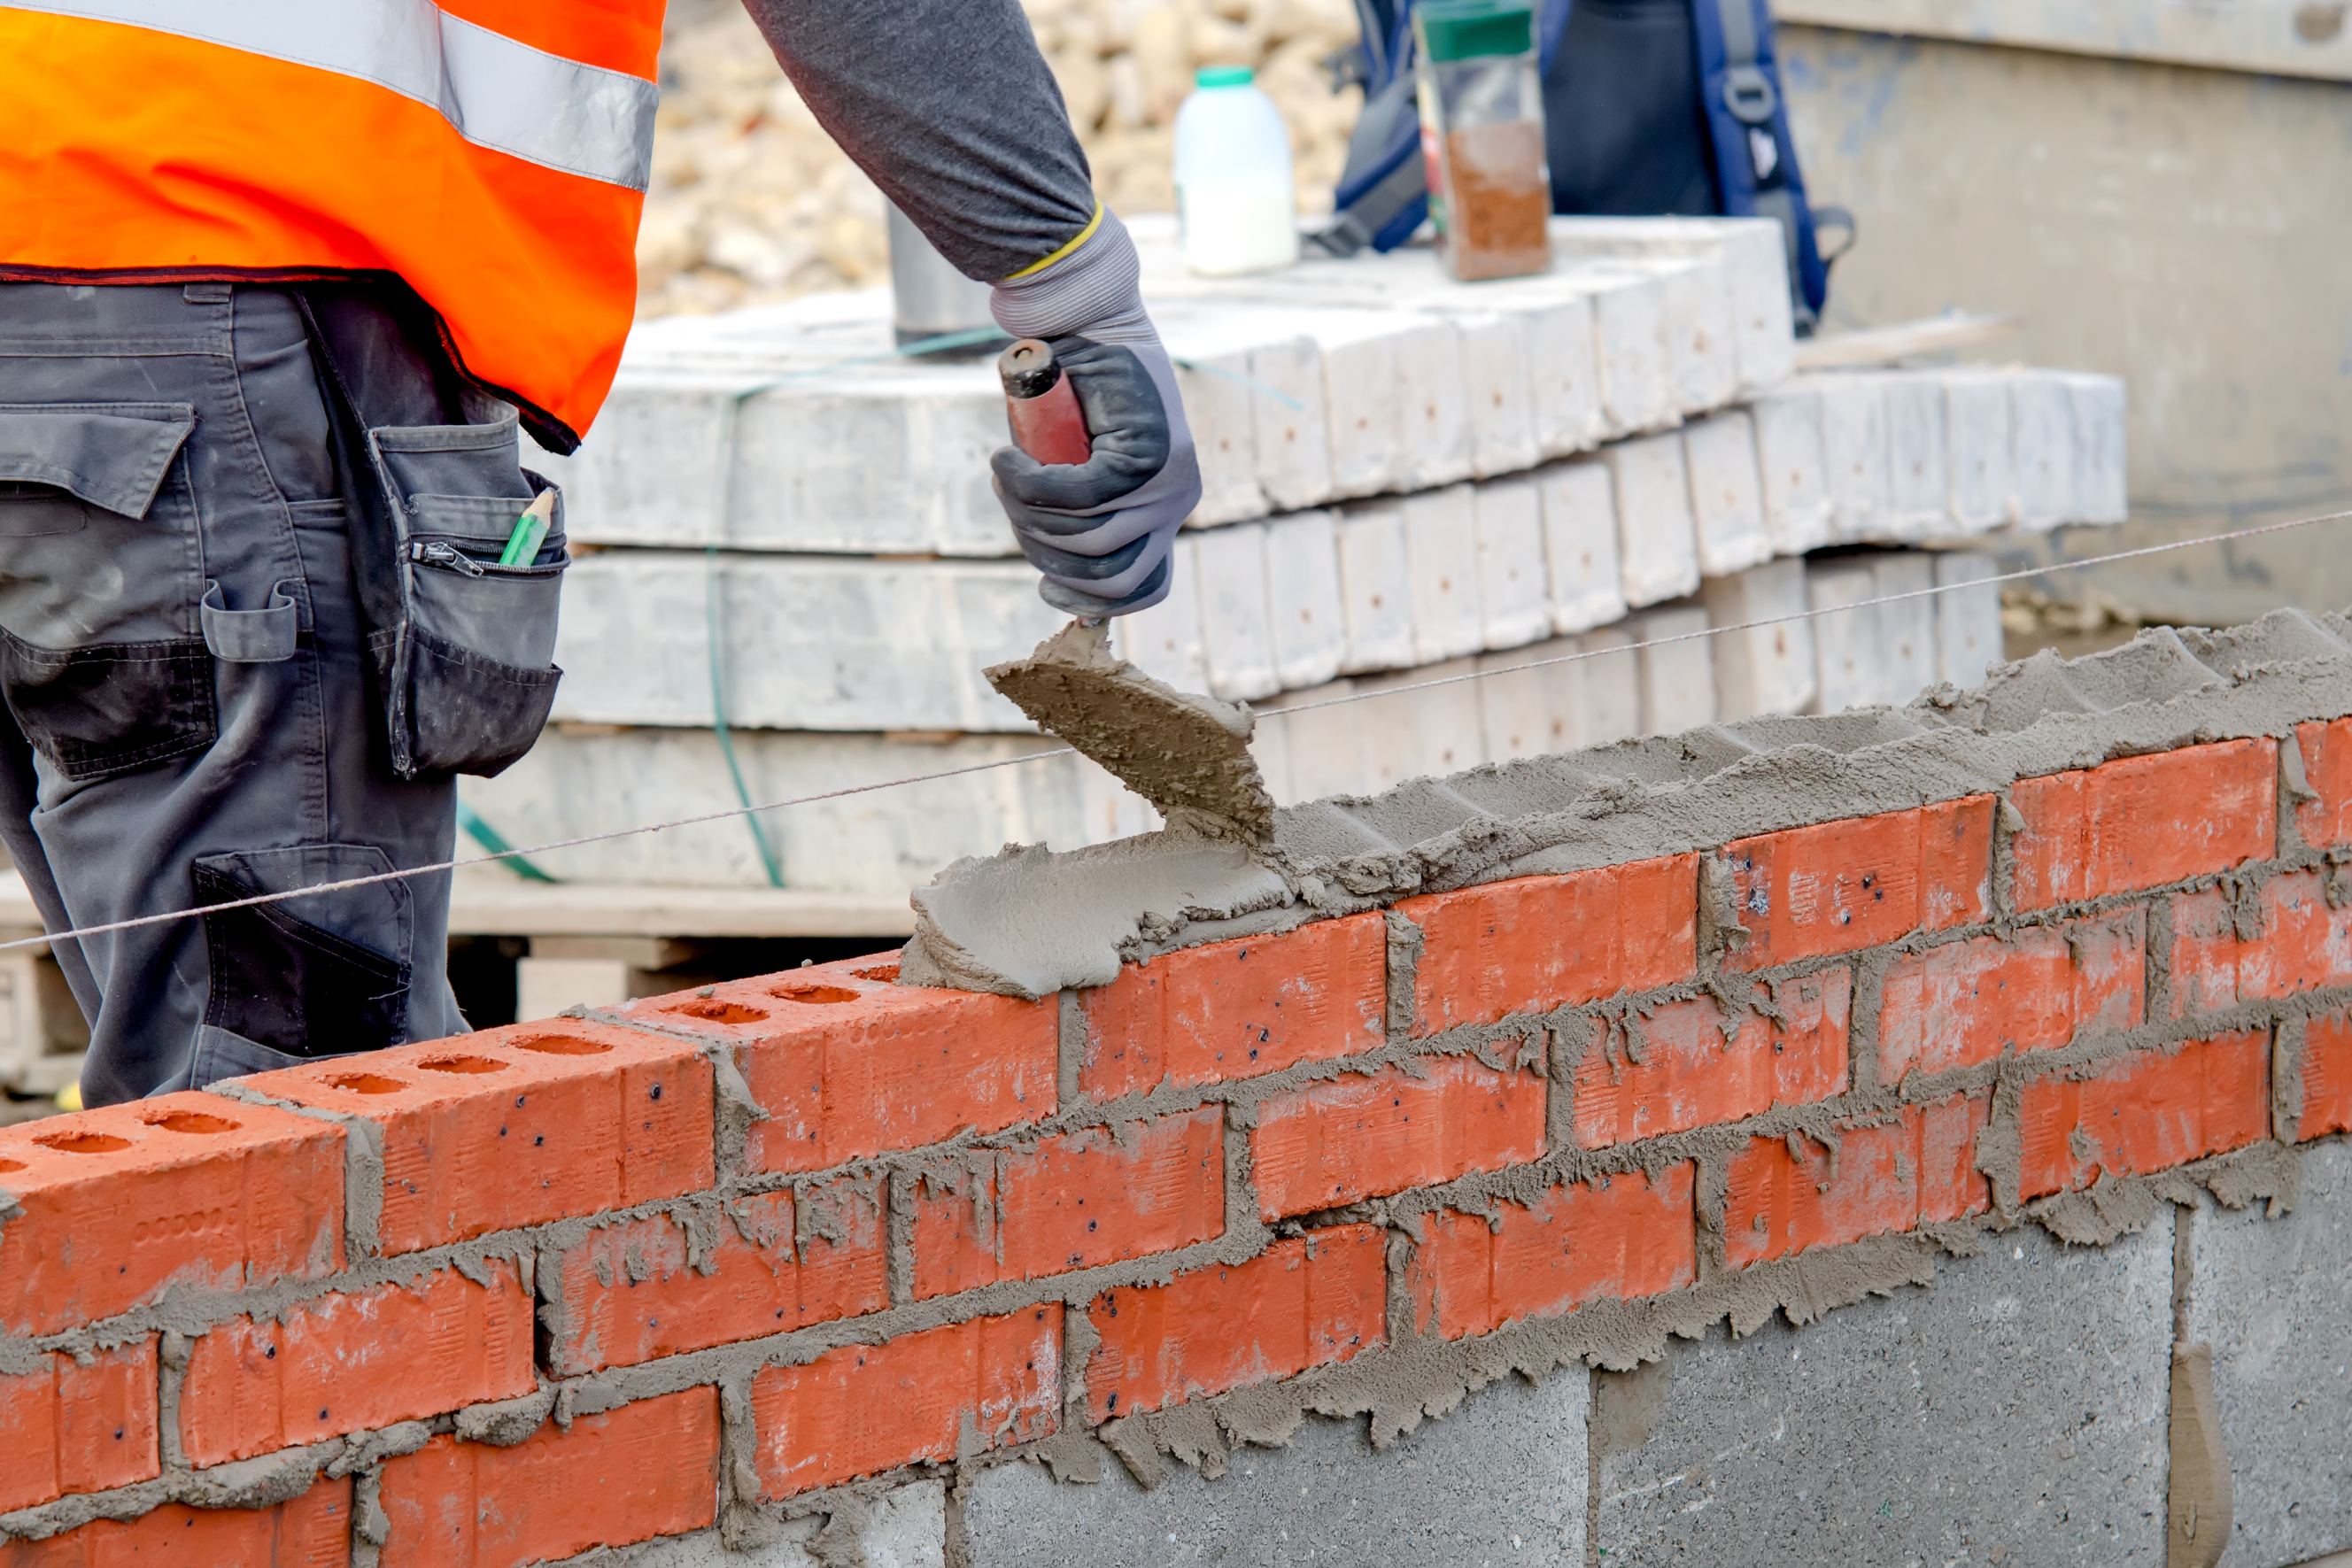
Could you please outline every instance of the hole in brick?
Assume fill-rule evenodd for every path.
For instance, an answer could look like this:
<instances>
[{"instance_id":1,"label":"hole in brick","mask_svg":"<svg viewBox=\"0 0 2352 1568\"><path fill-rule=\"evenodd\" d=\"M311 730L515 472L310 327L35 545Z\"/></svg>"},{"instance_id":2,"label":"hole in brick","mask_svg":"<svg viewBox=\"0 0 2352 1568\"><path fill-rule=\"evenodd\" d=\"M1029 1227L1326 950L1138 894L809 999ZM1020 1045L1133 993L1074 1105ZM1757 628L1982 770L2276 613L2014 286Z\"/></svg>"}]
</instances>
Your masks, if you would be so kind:
<instances>
[{"instance_id":1,"label":"hole in brick","mask_svg":"<svg viewBox=\"0 0 2352 1568\"><path fill-rule=\"evenodd\" d=\"M520 1049L545 1054L572 1055L604 1054L613 1048L608 1044L576 1037L562 1035L545 1035L512 1040L509 1043Z\"/></svg>"},{"instance_id":2,"label":"hole in brick","mask_svg":"<svg viewBox=\"0 0 2352 1568\"><path fill-rule=\"evenodd\" d=\"M457 1055L427 1059L417 1064L424 1069L439 1072L460 1074L486 1074L503 1071L506 1064L478 1056Z\"/></svg>"},{"instance_id":3,"label":"hole in brick","mask_svg":"<svg viewBox=\"0 0 2352 1568\"><path fill-rule=\"evenodd\" d=\"M716 998L701 998L669 1009L671 1014L726 1024L741 1024L763 1021L770 1016L763 1010Z\"/></svg>"},{"instance_id":4,"label":"hole in brick","mask_svg":"<svg viewBox=\"0 0 2352 1568\"><path fill-rule=\"evenodd\" d=\"M118 1151L132 1147L129 1140L107 1134L92 1132L61 1132L35 1137L34 1141L45 1147L60 1152L81 1155L94 1155Z\"/></svg>"},{"instance_id":5,"label":"hole in brick","mask_svg":"<svg viewBox=\"0 0 2352 1568\"><path fill-rule=\"evenodd\" d=\"M394 1092L407 1087L402 1082L366 1072L354 1072L332 1076L326 1081L328 1087L362 1094L382 1094Z\"/></svg>"},{"instance_id":6,"label":"hole in brick","mask_svg":"<svg viewBox=\"0 0 2352 1568\"><path fill-rule=\"evenodd\" d=\"M781 999L798 1003L819 1004L835 1004L859 1000L861 993L845 988L822 985L787 986L775 988L770 994Z\"/></svg>"},{"instance_id":7,"label":"hole in brick","mask_svg":"<svg viewBox=\"0 0 2352 1568\"><path fill-rule=\"evenodd\" d=\"M894 963L852 971L856 977L871 982L884 984L894 984L898 980L899 966Z\"/></svg>"},{"instance_id":8,"label":"hole in brick","mask_svg":"<svg viewBox=\"0 0 2352 1568\"><path fill-rule=\"evenodd\" d=\"M0 1174L5 1174L22 1171L26 1168L22 1163L5 1158L0 1158Z\"/></svg>"},{"instance_id":9,"label":"hole in brick","mask_svg":"<svg viewBox=\"0 0 2352 1568\"><path fill-rule=\"evenodd\" d=\"M146 1125L185 1134L215 1134L236 1129L241 1124L224 1118L192 1111L175 1111L160 1115L142 1118Z\"/></svg>"}]
</instances>

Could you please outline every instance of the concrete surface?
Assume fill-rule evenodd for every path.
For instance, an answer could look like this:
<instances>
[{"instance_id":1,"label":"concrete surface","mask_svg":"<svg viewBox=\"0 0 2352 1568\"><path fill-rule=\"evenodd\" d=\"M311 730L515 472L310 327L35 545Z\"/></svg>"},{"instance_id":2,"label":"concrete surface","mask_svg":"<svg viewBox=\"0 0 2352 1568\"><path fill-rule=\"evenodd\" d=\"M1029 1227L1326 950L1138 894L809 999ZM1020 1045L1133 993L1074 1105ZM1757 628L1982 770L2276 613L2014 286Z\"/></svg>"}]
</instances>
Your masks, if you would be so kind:
<instances>
[{"instance_id":1,"label":"concrete surface","mask_svg":"<svg viewBox=\"0 0 2352 1568\"><path fill-rule=\"evenodd\" d=\"M1587 1376L1572 1368L1531 1387L1515 1380L1483 1390L1460 1408L1375 1457L1363 1437L1362 1422L1308 1421L1284 1449L1238 1449L1225 1476L1213 1482L1177 1466L1156 1490L1146 1491L1118 1469L1098 1486L1061 1485L1030 1465L987 1470L971 1484L962 1510L971 1568L1039 1568L1047 1564L1086 1564L1089 1568L1270 1568L1298 1563L1381 1564L1383 1568L1500 1568L1506 1564L1581 1564L1585 1560Z\"/></svg>"},{"instance_id":2,"label":"concrete surface","mask_svg":"<svg viewBox=\"0 0 2352 1568\"><path fill-rule=\"evenodd\" d=\"M2036 1230L1995 1238L1986 1255L1941 1267L1936 1285L1838 1311L1798 1331L1780 1322L1738 1343L1719 1329L1654 1367L1622 1377L1607 1374L1596 1394L1597 1541L1603 1563L1825 1563L2161 1564L2164 1555L2172 1228L2163 1221L2105 1251L2068 1249Z\"/></svg>"},{"instance_id":3,"label":"concrete surface","mask_svg":"<svg viewBox=\"0 0 2352 1568\"><path fill-rule=\"evenodd\" d=\"M2269 1220L2259 1208L2232 1213L2208 1207L2191 1221L2189 1338L2213 1347L2215 1385L2234 1490L2235 1520L2227 1568L2276 1568L2352 1548L2352 1146L2339 1143L2314 1149L2305 1156L2296 1209L2284 1219Z\"/></svg>"}]
</instances>

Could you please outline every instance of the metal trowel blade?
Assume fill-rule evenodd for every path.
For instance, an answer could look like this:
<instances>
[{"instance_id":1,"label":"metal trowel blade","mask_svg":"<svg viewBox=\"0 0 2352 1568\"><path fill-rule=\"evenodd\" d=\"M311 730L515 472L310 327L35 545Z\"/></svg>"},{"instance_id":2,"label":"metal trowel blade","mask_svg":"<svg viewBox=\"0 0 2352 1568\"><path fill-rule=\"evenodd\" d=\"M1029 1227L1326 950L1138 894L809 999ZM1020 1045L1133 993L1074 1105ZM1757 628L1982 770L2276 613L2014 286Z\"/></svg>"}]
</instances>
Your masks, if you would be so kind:
<instances>
[{"instance_id":1,"label":"metal trowel blade","mask_svg":"<svg viewBox=\"0 0 2352 1568\"><path fill-rule=\"evenodd\" d=\"M1255 720L1247 708L1204 695L1181 693L1121 660L1110 650L1108 622L1076 621L1045 641L1027 657L987 668L990 684L1044 729L1104 768L1153 804L1170 825L1256 845L1271 841L1275 806L1249 747Z\"/></svg>"}]
</instances>

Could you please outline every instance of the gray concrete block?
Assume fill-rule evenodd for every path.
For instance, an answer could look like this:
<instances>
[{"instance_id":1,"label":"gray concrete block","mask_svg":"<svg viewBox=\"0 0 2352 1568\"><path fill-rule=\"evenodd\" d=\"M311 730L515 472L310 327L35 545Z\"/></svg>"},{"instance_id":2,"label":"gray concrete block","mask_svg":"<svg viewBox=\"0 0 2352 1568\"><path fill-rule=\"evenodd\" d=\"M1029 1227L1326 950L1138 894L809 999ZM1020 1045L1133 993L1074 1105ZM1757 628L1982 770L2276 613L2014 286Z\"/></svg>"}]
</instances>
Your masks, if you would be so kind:
<instances>
[{"instance_id":1,"label":"gray concrete block","mask_svg":"<svg viewBox=\"0 0 2352 1568\"><path fill-rule=\"evenodd\" d=\"M1098 1485L1061 1484L1029 1464L1001 1467L977 1476L964 1496L963 1517L971 1568L1264 1568L1301 1563L1417 1568L1580 1564L1585 1561L1587 1377L1580 1368L1556 1373L1534 1387L1513 1380L1475 1395L1455 1411L1375 1455L1364 1438L1362 1422L1307 1421L1284 1449L1239 1449L1224 1476L1212 1481L1179 1466L1154 1490L1145 1490L1118 1470Z\"/></svg>"},{"instance_id":2,"label":"gray concrete block","mask_svg":"<svg viewBox=\"0 0 2352 1568\"><path fill-rule=\"evenodd\" d=\"M2258 1207L2237 1213L2207 1208L2191 1221L2189 1342L2211 1345L2223 1442L2234 1489L2234 1521L2228 1568L2273 1568L2352 1548L2352 1146L2339 1143L2315 1147L2305 1157L2296 1207L2289 1217L2271 1221Z\"/></svg>"},{"instance_id":3,"label":"gray concrete block","mask_svg":"<svg viewBox=\"0 0 2352 1568\"><path fill-rule=\"evenodd\" d=\"M1936 1284L1840 1310L1798 1331L1779 1321L1741 1342L1717 1330L1657 1365L1596 1389L1597 1543L1602 1563L2088 1565L2162 1564L2165 1551L2172 1228L2164 1221L2106 1249L2067 1249L2034 1230L1994 1239L1986 1255L1941 1266Z\"/></svg>"}]
</instances>

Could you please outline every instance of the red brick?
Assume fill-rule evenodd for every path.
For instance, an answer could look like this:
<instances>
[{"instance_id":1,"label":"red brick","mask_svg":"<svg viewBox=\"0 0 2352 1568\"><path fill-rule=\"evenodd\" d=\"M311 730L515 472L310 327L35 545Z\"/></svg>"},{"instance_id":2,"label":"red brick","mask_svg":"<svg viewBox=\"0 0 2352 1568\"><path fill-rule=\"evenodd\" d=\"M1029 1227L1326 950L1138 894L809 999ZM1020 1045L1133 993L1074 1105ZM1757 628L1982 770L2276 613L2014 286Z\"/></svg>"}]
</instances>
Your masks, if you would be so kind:
<instances>
[{"instance_id":1,"label":"red brick","mask_svg":"<svg viewBox=\"0 0 2352 1568\"><path fill-rule=\"evenodd\" d=\"M1801 1137L1755 1137L1731 1159L1724 1228L1727 1260L1736 1267L1981 1212L1991 1203L1989 1183L1974 1167L1976 1140L1990 1117L1989 1093L1905 1109L1895 1119L1877 1124L1840 1128L1833 1150Z\"/></svg>"},{"instance_id":2,"label":"red brick","mask_svg":"<svg viewBox=\"0 0 2352 1568\"><path fill-rule=\"evenodd\" d=\"M1315 923L1284 935L1233 940L1174 952L1140 966L1128 966L1114 983L1081 993L1087 1038L1078 1080L1083 1092L1101 1101L1150 1091L1162 1084L1194 1085L1240 1079L1376 1049L1384 1040L1386 925L1380 914Z\"/></svg>"},{"instance_id":3,"label":"red brick","mask_svg":"<svg viewBox=\"0 0 2352 1568\"><path fill-rule=\"evenodd\" d=\"M2297 805L2296 826L2304 842L2315 849L2352 844L2352 717L2325 723L2308 723L2298 727L2295 739L2303 760L2306 780L2317 799Z\"/></svg>"},{"instance_id":4,"label":"red brick","mask_svg":"<svg viewBox=\"0 0 2352 1568\"><path fill-rule=\"evenodd\" d=\"M0 1568L129 1568L150 1563L161 1568L340 1568L350 1562L352 1481L321 1480L293 1500L274 1507L254 1510L205 1510L168 1503L128 1521L100 1521L43 1541L0 1543Z\"/></svg>"},{"instance_id":5,"label":"red brick","mask_svg":"<svg viewBox=\"0 0 2352 1568\"><path fill-rule=\"evenodd\" d=\"M1468 1057L1444 1057L1419 1063L1415 1071L1401 1066L1307 1084L1264 1102L1251 1142L1262 1216L1269 1220L1533 1160L1544 1152L1546 1080L1536 1068L1499 1071Z\"/></svg>"},{"instance_id":6,"label":"red brick","mask_svg":"<svg viewBox=\"0 0 2352 1568\"><path fill-rule=\"evenodd\" d=\"M100 1320L181 1291L227 1291L289 1279L320 1279L341 1267L344 1150L341 1128L285 1111L190 1092L0 1129L0 1186L20 1210L0 1225L0 1333L43 1334Z\"/></svg>"},{"instance_id":7,"label":"red brick","mask_svg":"<svg viewBox=\"0 0 2352 1568\"><path fill-rule=\"evenodd\" d=\"M828 1352L805 1365L767 1368L753 1378L751 1398L756 1434L755 1469L763 1496L776 1499L921 1461L946 1462L964 1453L1042 1438L1056 1431L1060 1410L1062 1305L1052 1303L906 1334L877 1345L851 1345Z\"/></svg>"},{"instance_id":8,"label":"red brick","mask_svg":"<svg viewBox=\"0 0 2352 1568\"><path fill-rule=\"evenodd\" d=\"M1420 926L1425 937L1415 977L1415 1035L1424 1037L1455 1026L1496 1022L1508 1016L1580 1005L1617 994L1655 988L1687 979L1696 972L1696 855L1683 855L1573 873L1522 878L1404 900L1395 907Z\"/></svg>"},{"instance_id":9,"label":"red brick","mask_svg":"<svg viewBox=\"0 0 2352 1568\"><path fill-rule=\"evenodd\" d=\"M1723 1009L1708 998L1668 1004L1630 1023L1639 1043L1590 1050L1576 1069L1572 1088L1574 1127L1580 1147L1600 1148L1742 1118L1779 1106L1814 1103L1845 1092L1849 1080L1848 1046L1852 977L1841 967L1781 984L1777 992L1778 1021L1759 1012L1746 1013L1727 1040Z\"/></svg>"},{"instance_id":10,"label":"red brick","mask_svg":"<svg viewBox=\"0 0 2352 1568\"><path fill-rule=\"evenodd\" d=\"M2171 1054L2152 1051L2128 1056L2084 1081L2051 1076L2026 1084L2021 1103L2021 1195L2026 1198L2091 1185L2104 1174L2122 1176L2157 1171L2252 1144L2269 1134L2268 1032L2257 1030L2190 1043Z\"/></svg>"},{"instance_id":11,"label":"red brick","mask_svg":"<svg viewBox=\"0 0 2352 1568\"><path fill-rule=\"evenodd\" d=\"M2273 854L2276 842L2275 744L2251 738L2123 759L2088 769L2018 781L2010 794L2026 826L2012 841L2014 904L2022 911L2150 888L2227 870Z\"/></svg>"},{"instance_id":12,"label":"red brick","mask_svg":"<svg viewBox=\"0 0 2352 1568\"><path fill-rule=\"evenodd\" d=\"M2341 1015L2311 1019L2306 1025L2301 1062L2302 1103L2297 1113L2296 1138L2306 1140L2338 1132L2352 1132L2352 1017Z\"/></svg>"},{"instance_id":13,"label":"red brick","mask_svg":"<svg viewBox=\"0 0 2352 1568\"><path fill-rule=\"evenodd\" d=\"M1936 1073L1990 1061L2002 1055L2063 1048L2079 1035L2131 1029L2144 1021L2145 913L2137 908L2104 919L1974 938L1895 957L1884 981L1879 1032L1880 1082L1892 1086L1909 1072Z\"/></svg>"},{"instance_id":14,"label":"red brick","mask_svg":"<svg viewBox=\"0 0 2352 1568\"><path fill-rule=\"evenodd\" d=\"M533 1305L511 1261L486 1263L484 1286L452 1270L437 1270L415 1281L328 1294L289 1306L278 1319L233 1319L196 1337L192 1345L181 1406L182 1436L191 1464L205 1466L443 1413L467 1405L520 1396L533 1390Z\"/></svg>"},{"instance_id":15,"label":"red brick","mask_svg":"<svg viewBox=\"0 0 2352 1568\"><path fill-rule=\"evenodd\" d=\"M2252 934L2242 939L2229 899L2219 888L2173 895L2172 1009L2175 1018L2225 1009L2242 1002L2276 999L2320 988L2352 983L2352 907L2331 908L2320 872L2313 871L2279 875L2262 884L2247 911Z\"/></svg>"},{"instance_id":16,"label":"red brick","mask_svg":"<svg viewBox=\"0 0 2352 1568\"><path fill-rule=\"evenodd\" d=\"M1057 1109L1058 1007L1055 998L1030 1003L1000 996L897 985L897 956L887 954L632 1003L625 1011L649 1023L695 1031L732 1043L744 1081L765 1116L749 1130L743 1161L752 1172L806 1172L948 1139L966 1131L995 1132L1049 1116Z\"/></svg>"},{"instance_id":17,"label":"red brick","mask_svg":"<svg viewBox=\"0 0 2352 1568\"><path fill-rule=\"evenodd\" d=\"M1277 1242L1257 1258L1237 1266L1214 1266L1179 1275L1165 1285L1105 1292L1087 1310L1098 1343L1085 1373L1089 1409L1097 1422L1151 1410L1339 1362L1385 1341L1385 1234L1372 1226L1357 1225L1321 1230Z\"/></svg>"},{"instance_id":18,"label":"red brick","mask_svg":"<svg viewBox=\"0 0 2352 1568\"><path fill-rule=\"evenodd\" d=\"M37 1505L62 1496L102 1490L154 1478L161 1473L157 1438L157 1365L155 1339L151 1335L121 1348L97 1352L87 1364L66 1354L46 1355L28 1372L0 1375L0 1513Z\"/></svg>"},{"instance_id":19,"label":"red brick","mask_svg":"<svg viewBox=\"0 0 2352 1568\"><path fill-rule=\"evenodd\" d=\"M1946 929L1989 916L1991 798L1974 797L1923 809L1838 821L1736 841L1723 851L1731 870L1740 921L1749 936L1730 947L1724 961L1732 967L1752 969L1880 945L1917 931Z\"/></svg>"},{"instance_id":20,"label":"red brick","mask_svg":"<svg viewBox=\"0 0 2352 1568\"><path fill-rule=\"evenodd\" d=\"M551 1424L511 1448L466 1443L446 1435L383 1466L381 1500L391 1530L382 1552L382 1568L493 1568L567 1558L598 1546L615 1547L711 1525L716 1520L720 1434L718 1390L696 1387L574 1419L567 1430Z\"/></svg>"},{"instance_id":21,"label":"red brick","mask_svg":"<svg viewBox=\"0 0 2352 1568\"><path fill-rule=\"evenodd\" d=\"M986 1152L967 1162L959 1176L926 1175L918 1183L912 1222L915 1291L922 1299L1004 1280L1024 1280L1157 1253L1215 1238L1224 1228L1223 1111L1211 1105L1183 1115L1059 1135L1024 1149Z\"/></svg>"},{"instance_id":22,"label":"red brick","mask_svg":"<svg viewBox=\"0 0 2352 1568\"><path fill-rule=\"evenodd\" d=\"M1693 1166L1685 1161L1652 1176L1628 1173L1555 1188L1531 1205L1498 1201L1493 1218L1445 1209L1430 1216L1406 1276L1420 1332L1452 1339L1482 1334L1520 1319L1563 1314L1597 1301L1638 1299L1687 1287L1696 1277Z\"/></svg>"},{"instance_id":23,"label":"red brick","mask_svg":"<svg viewBox=\"0 0 2352 1568\"><path fill-rule=\"evenodd\" d=\"M384 1176L381 1230L383 1251L396 1253L708 1188L713 1180L713 1094L711 1064L686 1041L572 1020L551 1020L303 1065L238 1081L248 1088L283 1100L365 1118L382 1128Z\"/></svg>"},{"instance_id":24,"label":"red brick","mask_svg":"<svg viewBox=\"0 0 2352 1568\"><path fill-rule=\"evenodd\" d=\"M562 1307L550 1333L549 1367L561 1377L790 1331L808 1324L878 1310L888 1304L885 1228L880 1194L874 1183L843 1181L807 1194L808 1221L797 1241L794 1195L783 1192L730 1199L705 1247L698 1253L681 1223L661 1215L600 1228L553 1259Z\"/></svg>"}]
</instances>

